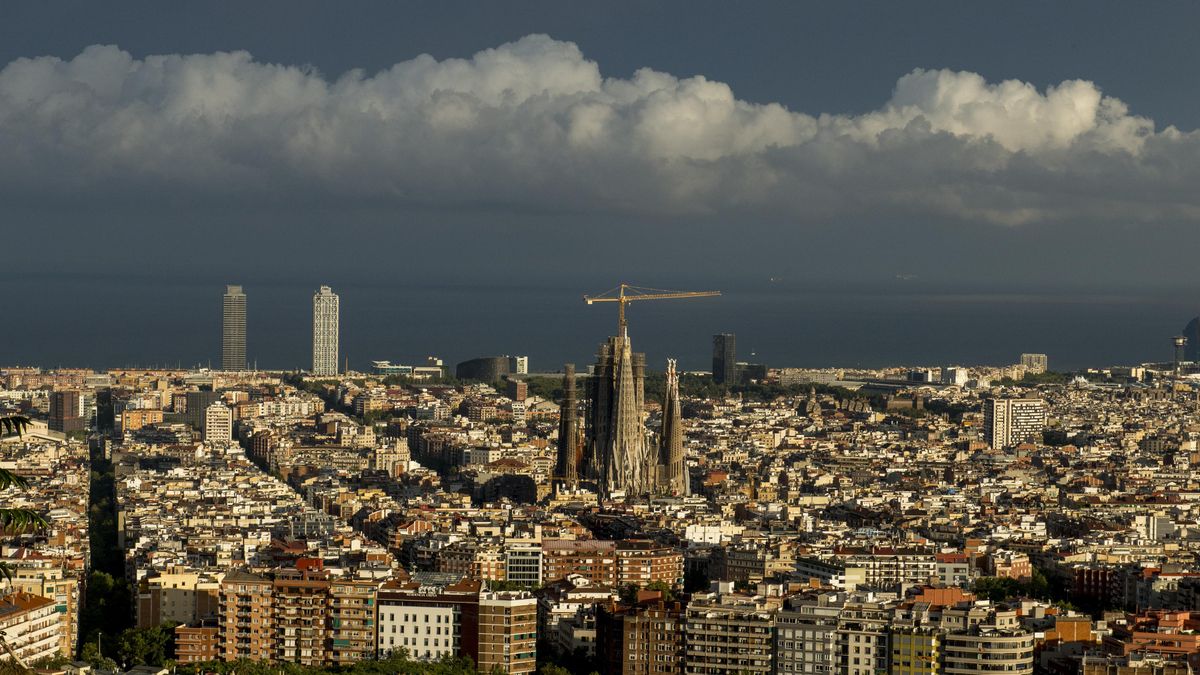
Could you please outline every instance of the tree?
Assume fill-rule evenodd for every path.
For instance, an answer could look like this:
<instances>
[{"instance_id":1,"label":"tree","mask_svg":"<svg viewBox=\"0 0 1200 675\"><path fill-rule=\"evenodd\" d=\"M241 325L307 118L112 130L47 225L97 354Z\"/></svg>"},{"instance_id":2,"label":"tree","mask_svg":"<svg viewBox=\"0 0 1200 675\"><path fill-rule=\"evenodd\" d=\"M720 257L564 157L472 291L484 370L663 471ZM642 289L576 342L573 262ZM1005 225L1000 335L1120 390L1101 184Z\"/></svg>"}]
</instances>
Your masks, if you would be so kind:
<instances>
[{"instance_id":1,"label":"tree","mask_svg":"<svg viewBox=\"0 0 1200 675\"><path fill-rule=\"evenodd\" d=\"M28 509L0 508L0 527L7 532L21 533L46 527L48 523L40 514ZM0 437L11 435L21 436L29 424L29 419L22 416L0 416ZM5 469L0 469L0 490L14 487L23 489L28 486L28 480ZM13 570L9 564L0 561L0 576L9 582L12 578Z\"/></svg>"}]
</instances>

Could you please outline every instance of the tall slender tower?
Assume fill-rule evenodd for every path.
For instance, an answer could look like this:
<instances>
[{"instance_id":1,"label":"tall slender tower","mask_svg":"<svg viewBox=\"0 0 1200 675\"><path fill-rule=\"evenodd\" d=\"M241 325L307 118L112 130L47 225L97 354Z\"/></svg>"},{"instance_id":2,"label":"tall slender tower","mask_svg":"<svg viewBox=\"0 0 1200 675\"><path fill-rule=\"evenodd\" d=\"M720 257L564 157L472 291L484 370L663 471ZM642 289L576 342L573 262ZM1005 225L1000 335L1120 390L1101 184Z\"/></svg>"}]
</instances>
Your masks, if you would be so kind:
<instances>
[{"instance_id":1,"label":"tall slender tower","mask_svg":"<svg viewBox=\"0 0 1200 675\"><path fill-rule=\"evenodd\" d=\"M556 473L563 484L573 487L578 483L578 451L579 447L576 391L574 364L565 364L563 382L564 396L560 409L560 417Z\"/></svg>"},{"instance_id":2,"label":"tall slender tower","mask_svg":"<svg viewBox=\"0 0 1200 675\"><path fill-rule=\"evenodd\" d=\"M221 368L225 371L241 371L247 368L246 348L246 297L240 285L227 285L223 300L223 319Z\"/></svg>"},{"instance_id":3,"label":"tall slender tower","mask_svg":"<svg viewBox=\"0 0 1200 675\"><path fill-rule=\"evenodd\" d=\"M338 372L339 308L339 297L327 286L321 286L318 292L313 295L313 359L312 374L318 376L335 376Z\"/></svg>"},{"instance_id":4,"label":"tall slender tower","mask_svg":"<svg viewBox=\"0 0 1200 675\"><path fill-rule=\"evenodd\" d=\"M681 407L679 392L679 380L674 359L669 359L666 374L666 386L662 414L662 425L659 452L659 467L658 471L659 487L664 493L674 495L687 495L690 491L688 476L684 461Z\"/></svg>"},{"instance_id":5,"label":"tall slender tower","mask_svg":"<svg viewBox=\"0 0 1200 675\"><path fill-rule=\"evenodd\" d=\"M599 485L601 496L607 497L618 491L633 496L645 494L654 486L649 481L655 459L649 454L643 415L645 360L644 354L632 352L627 332L611 338L600 347L593 377L588 382L590 406L587 433L591 465L589 469Z\"/></svg>"},{"instance_id":6,"label":"tall slender tower","mask_svg":"<svg viewBox=\"0 0 1200 675\"><path fill-rule=\"evenodd\" d=\"M735 384L736 376L736 336L732 334L718 334L713 336L713 355L712 376L715 383L720 384Z\"/></svg>"}]
</instances>

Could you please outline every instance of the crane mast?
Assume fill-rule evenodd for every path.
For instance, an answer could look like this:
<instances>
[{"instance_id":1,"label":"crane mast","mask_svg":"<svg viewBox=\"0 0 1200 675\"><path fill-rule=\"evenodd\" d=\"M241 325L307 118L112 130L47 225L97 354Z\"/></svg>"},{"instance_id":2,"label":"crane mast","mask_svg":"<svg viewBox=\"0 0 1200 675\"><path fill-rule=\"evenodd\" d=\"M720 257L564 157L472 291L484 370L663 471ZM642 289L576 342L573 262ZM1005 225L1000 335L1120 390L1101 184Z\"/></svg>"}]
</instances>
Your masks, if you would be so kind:
<instances>
[{"instance_id":1,"label":"crane mast","mask_svg":"<svg viewBox=\"0 0 1200 675\"><path fill-rule=\"evenodd\" d=\"M613 302L618 303L618 315L619 335L623 336L627 335L626 305L631 302L649 300L677 299L721 296L720 291L682 291L639 287L622 283L618 287L597 295L584 295L584 302L589 305L599 302Z\"/></svg>"}]
</instances>

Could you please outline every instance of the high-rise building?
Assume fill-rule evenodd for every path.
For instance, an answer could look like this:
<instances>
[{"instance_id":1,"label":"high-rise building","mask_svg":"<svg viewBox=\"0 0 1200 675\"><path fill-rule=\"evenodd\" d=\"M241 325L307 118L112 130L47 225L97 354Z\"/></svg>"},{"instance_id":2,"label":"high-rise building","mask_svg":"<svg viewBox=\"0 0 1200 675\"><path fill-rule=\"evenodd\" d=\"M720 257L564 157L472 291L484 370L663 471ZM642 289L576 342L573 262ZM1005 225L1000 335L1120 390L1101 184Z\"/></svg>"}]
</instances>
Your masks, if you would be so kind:
<instances>
[{"instance_id":1,"label":"high-rise building","mask_svg":"<svg viewBox=\"0 0 1200 675\"><path fill-rule=\"evenodd\" d=\"M509 356L509 371L511 374L524 375L528 374L528 356Z\"/></svg>"},{"instance_id":2,"label":"high-rise building","mask_svg":"<svg viewBox=\"0 0 1200 675\"><path fill-rule=\"evenodd\" d=\"M669 359L666 373L666 388L662 413L662 424L657 471L660 490L666 494L677 495L689 495L689 480L684 460L681 406L679 394L679 380L674 359Z\"/></svg>"},{"instance_id":3,"label":"high-rise building","mask_svg":"<svg viewBox=\"0 0 1200 675\"><path fill-rule=\"evenodd\" d=\"M218 400L204 410L204 441L211 443L229 443L232 439L232 410Z\"/></svg>"},{"instance_id":4,"label":"high-rise building","mask_svg":"<svg viewBox=\"0 0 1200 675\"><path fill-rule=\"evenodd\" d=\"M334 376L338 374L339 307L339 297L327 286L321 286L318 292L313 295L313 359L312 374L316 376Z\"/></svg>"},{"instance_id":5,"label":"high-rise building","mask_svg":"<svg viewBox=\"0 0 1200 675\"><path fill-rule=\"evenodd\" d=\"M576 394L574 364L565 364L563 382L564 396L560 408L560 416L556 474L561 482L569 486L577 484L580 442Z\"/></svg>"},{"instance_id":6,"label":"high-rise building","mask_svg":"<svg viewBox=\"0 0 1200 675\"><path fill-rule=\"evenodd\" d=\"M227 285L223 300L222 358L221 365L223 371L238 371L245 370L247 366L246 349L246 297L240 285Z\"/></svg>"},{"instance_id":7,"label":"high-rise building","mask_svg":"<svg viewBox=\"0 0 1200 675\"><path fill-rule=\"evenodd\" d=\"M732 384L736 382L737 376L736 351L736 337L732 334L719 334L713 336L713 350L712 373L713 380L719 384Z\"/></svg>"},{"instance_id":8,"label":"high-rise building","mask_svg":"<svg viewBox=\"0 0 1200 675\"><path fill-rule=\"evenodd\" d=\"M993 448L1007 448L1023 442L1039 441L1045 428L1047 417L1046 403L1040 398L989 398L984 401L984 425L985 441Z\"/></svg>"},{"instance_id":9,"label":"high-rise building","mask_svg":"<svg viewBox=\"0 0 1200 675\"><path fill-rule=\"evenodd\" d=\"M1045 373L1048 369L1048 358L1046 354L1032 353L1023 353L1020 357L1020 364L1026 368L1027 372L1038 374Z\"/></svg>"},{"instance_id":10,"label":"high-rise building","mask_svg":"<svg viewBox=\"0 0 1200 675\"><path fill-rule=\"evenodd\" d=\"M473 645L476 651L467 653L475 662L479 672L491 672L496 669L506 674L533 673L536 669L537 614L537 598L527 592L486 592L479 595L478 614L478 638L475 645L467 644L468 650Z\"/></svg>"},{"instance_id":11,"label":"high-rise building","mask_svg":"<svg viewBox=\"0 0 1200 675\"><path fill-rule=\"evenodd\" d=\"M52 431L67 433L84 430L86 425L82 413L82 399L81 394L77 389L51 392L49 403L49 415L48 428Z\"/></svg>"},{"instance_id":12,"label":"high-rise building","mask_svg":"<svg viewBox=\"0 0 1200 675\"><path fill-rule=\"evenodd\" d=\"M589 397L591 403L587 425L588 473L597 481L601 495L607 497L619 492L628 495L642 495L654 487L653 476L657 455L649 451L643 417L645 354L632 352L628 333L613 337L600 346L593 375L587 382Z\"/></svg>"}]
</instances>

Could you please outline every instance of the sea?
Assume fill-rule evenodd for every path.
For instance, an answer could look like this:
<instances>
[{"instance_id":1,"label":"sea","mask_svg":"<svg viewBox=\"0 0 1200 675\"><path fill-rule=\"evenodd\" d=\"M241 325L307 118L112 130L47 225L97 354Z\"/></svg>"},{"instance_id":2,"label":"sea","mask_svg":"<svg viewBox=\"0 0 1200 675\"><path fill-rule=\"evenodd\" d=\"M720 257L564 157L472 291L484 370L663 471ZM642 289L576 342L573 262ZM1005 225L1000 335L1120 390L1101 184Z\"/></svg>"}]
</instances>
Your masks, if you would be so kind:
<instances>
[{"instance_id":1,"label":"sea","mask_svg":"<svg viewBox=\"0 0 1200 675\"><path fill-rule=\"evenodd\" d=\"M650 369L663 369L667 358L678 358L681 370L708 370L715 333L735 333L739 360L777 367L857 367L1013 364L1022 352L1047 353L1054 371L1170 360L1170 340L1196 312L1196 303L1178 292L1100 293L987 290L787 284L769 282L726 285L720 297L631 303L627 314L634 350L646 352ZM329 283L341 299L340 355L353 369L367 370L374 359L417 365L434 355L449 365L479 356L527 355L533 372L553 372L569 361L582 367L594 360L595 348L618 328L615 304L585 304L582 295L606 290L569 281L537 283L421 282L398 284L354 280L272 281L242 282L247 296L247 353L252 365L262 369L306 369L311 363L311 296L321 283ZM182 275L168 278L127 275L17 276L3 280L8 300L0 330L0 366L85 367L206 367L220 365L223 281Z\"/></svg>"}]
</instances>

